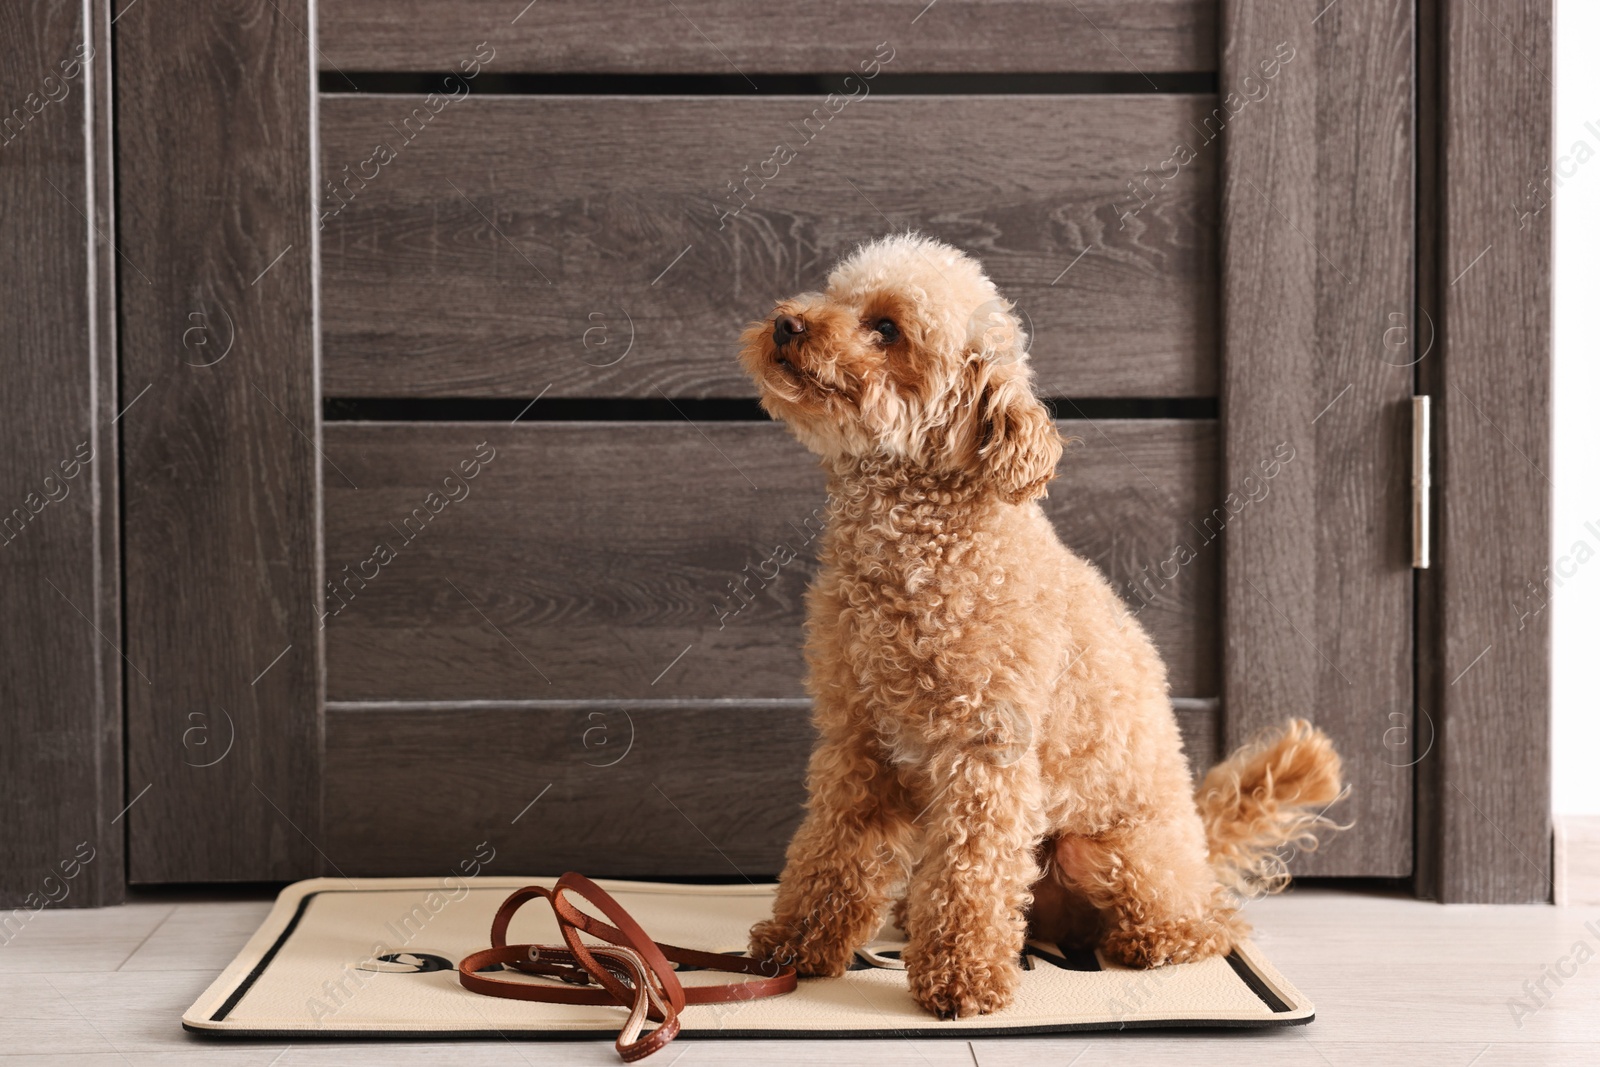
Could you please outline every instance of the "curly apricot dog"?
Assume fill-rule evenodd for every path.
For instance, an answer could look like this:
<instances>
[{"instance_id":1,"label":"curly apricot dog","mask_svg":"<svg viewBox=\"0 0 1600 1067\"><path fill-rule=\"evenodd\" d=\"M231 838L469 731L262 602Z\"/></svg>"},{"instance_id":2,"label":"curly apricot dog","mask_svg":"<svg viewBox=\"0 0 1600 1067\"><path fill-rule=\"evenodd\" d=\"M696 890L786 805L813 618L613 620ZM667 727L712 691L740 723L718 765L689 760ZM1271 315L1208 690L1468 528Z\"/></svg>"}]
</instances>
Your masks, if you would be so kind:
<instances>
[{"instance_id":1,"label":"curly apricot dog","mask_svg":"<svg viewBox=\"0 0 1600 1067\"><path fill-rule=\"evenodd\" d=\"M1062 545L1038 504L1063 448L1052 418L1032 392L1023 327L976 261L941 243L907 234L867 243L832 272L825 291L790 298L742 334L741 362L758 385L763 408L821 458L830 480L820 576L808 593L808 685L820 738L809 764L807 814L787 852L772 917L751 930L752 954L794 963L804 975L841 975L856 949L876 934L891 898L909 941L904 957L911 993L924 1008L946 1019L1002 1010L1013 998L1025 936L1095 944L1113 960L1143 968L1226 953L1246 929L1236 912L1239 893L1277 888L1286 880L1274 849L1292 840L1309 847L1323 807L1340 795L1340 761L1326 737L1301 721L1231 756L1193 791L1158 652L1104 576Z\"/></svg>"}]
</instances>

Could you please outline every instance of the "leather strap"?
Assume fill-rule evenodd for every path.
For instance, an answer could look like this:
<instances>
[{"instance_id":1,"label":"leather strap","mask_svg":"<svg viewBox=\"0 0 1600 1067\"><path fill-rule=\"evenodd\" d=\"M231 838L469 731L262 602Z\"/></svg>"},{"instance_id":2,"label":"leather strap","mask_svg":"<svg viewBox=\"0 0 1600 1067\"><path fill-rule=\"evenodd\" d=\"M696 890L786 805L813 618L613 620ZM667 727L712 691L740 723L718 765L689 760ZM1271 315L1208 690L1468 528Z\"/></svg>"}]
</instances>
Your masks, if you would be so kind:
<instances>
[{"instance_id":1,"label":"leather strap","mask_svg":"<svg viewBox=\"0 0 1600 1067\"><path fill-rule=\"evenodd\" d=\"M686 1005L740 1001L779 995L797 988L795 968L749 958L684 948L653 941L612 896L581 874L568 872L550 890L534 884L513 892L498 909L491 927L491 947L466 956L457 967L461 985L472 992L509 999L568 1004L622 1006L630 1012L615 1044L624 1062L632 1062L660 1050L680 1032L680 1014ZM537 897L546 899L554 912L565 946L505 943L511 919L524 903ZM746 981L683 987L670 963L754 977ZM559 979L564 985L493 978L477 972L497 964L531 975ZM596 906L610 923L585 913L567 899L570 893ZM579 935L584 933L609 944L587 945ZM647 1019L659 1025L643 1034Z\"/></svg>"}]
</instances>

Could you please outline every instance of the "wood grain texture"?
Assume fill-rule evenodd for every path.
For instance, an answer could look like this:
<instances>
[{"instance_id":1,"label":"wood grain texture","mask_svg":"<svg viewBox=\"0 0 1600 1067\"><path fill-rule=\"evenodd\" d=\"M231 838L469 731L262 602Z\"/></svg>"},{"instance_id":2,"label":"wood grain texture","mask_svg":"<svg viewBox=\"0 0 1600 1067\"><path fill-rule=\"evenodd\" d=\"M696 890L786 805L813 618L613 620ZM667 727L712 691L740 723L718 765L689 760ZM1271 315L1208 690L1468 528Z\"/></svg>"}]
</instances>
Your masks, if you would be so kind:
<instances>
[{"instance_id":1,"label":"wood grain texture","mask_svg":"<svg viewBox=\"0 0 1600 1067\"><path fill-rule=\"evenodd\" d=\"M482 41L495 48L495 69L538 72L705 73L749 76L758 87L761 73L848 70L885 40L905 52L904 69L919 71L1208 71L1216 69L1215 0L1091 0L1059 5L1000 0L904 0L807 0L779 5L728 0L679 0L672 4L643 4L617 0L546 0L533 4L456 0L446 10L427 0L326 0L318 5L323 69L450 71Z\"/></svg>"},{"instance_id":2,"label":"wood grain texture","mask_svg":"<svg viewBox=\"0 0 1600 1067\"><path fill-rule=\"evenodd\" d=\"M325 96L322 103L324 388L329 396L531 396L548 385L553 396L751 396L754 390L730 358L741 326L767 313L776 300L823 284L831 266L865 237L915 227L973 252L1029 319L1040 392L1076 396L1216 396L1215 143L1183 167L1169 163L1178 139L1195 143L1215 100L1198 96L867 97L829 111L821 98L467 97L430 111L417 97ZM796 155L774 156L779 141Z\"/></svg>"},{"instance_id":3,"label":"wood grain texture","mask_svg":"<svg viewBox=\"0 0 1600 1067\"><path fill-rule=\"evenodd\" d=\"M118 158L123 263L122 392L132 406L123 415L128 656L139 672L128 684L130 878L135 882L287 879L317 874L320 800L319 639L313 605L318 583L318 481L311 141L314 104L305 2L247 0L199 9L145 3L128 10L117 24Z\"/></svg>"},{"instance_id":4,"label":"wood grain texture","mask_svg":"<svg viewBox=\"0 0 1600 1067\"><path fill-rule=\"evenodd\" d=\"M339 870L352 877L454 869L483 840L494 845L496 871L582 870L592 876L772 878L781 870L784 850L802 815L804 768L814 738L806 700L740 701L650 700L476 704L329 704L327 719L327 851ZM1197 766L1213 752L1218 713L1213 701L1184 701L1178 717Z\"/></svg>"},{"instance_id":5,"label":"wood grain texture","mask_svg":"<svg viewBox=\"0 0 1600 1067\"><path fill-rule=\"evenodd\" d=\"M765 423L329 424L325 428L327 456L351 479L328 478L326 531L328 698L403 700L802 697L802 593L811 578L825 500L823 476L812 457L779 426ZM1209 421L1061 422L1064 432L1082 439L1065 460L1045 506L1068 544L1095 561L1121 586L1168 659L1174 694L1216 695L1216 548L1205 545L1207 517L1216 502L1216 429ZM450 502L445 481L482 443L492 455L469 482L456 473ZM1181 543L1198 556L1186 565L1174 557Z\"/></svg>"},{"instance_id":6,"label":"wood grain texture","mask_svg":"<svg viewBox=\"0 0 1600 1067\"><path fill-rule=\"evenodd\" d=\"M1551 896L1549 612L1541 610L1550 593L1550 386L1551 360L1550 211L1537 208L1549 195L1538 186L1551 156L1551 11L1546 0L1520 0L1491 6L1447 0L1442 5L1441 229L1440 274L1442 352L1435 373L1440 402L1438 629L1439 761L1433 769L1438 823L1429 836L1438 850L1435 892L1444 901L1509 902L1545 901Z\"/></svg>"},{"instance_id":7,"label":"wood grain texture","mask_svg":"<svg viewBox=\"0 0 1600 1067\"><path fill-rule=\"evenodd\" d=\"M109 66L104 5L33 1L0 9L0 245L9 251L0 264L0 361L7 369L0 407L0 621L7 638L0 659L0 806L6 821L0 847L0 945L24 936L40 909L100 906L121 901L124 887L121 829L113 822L123 805L120 678L122 673L116 505L115 368L112 249L98 235L114 232L108 194L110 127L104 76Z\"/></svg>"},{"instance_id":8,"label":"wood grain texture","mask_svg":"<svg viewBox=\"0 0 1600 1067\"><path fill-rule=\"evenodd\" d=\"M1240 102L1229 125L1223 176L1223 416L1227 489L1243 497L1263 477L1260 465L1284 447L1294 450L1266 500L1228 526L1225 540L1225 732L1229 747L1294 715L1310 718L1331 735L1345 762L1352 795L1332 813L1355 826L1295 863L1297 874L1395 877L1412 871L1412 770L1417 752L1412 683L1412 576L1409 566L1409 444L1406 406L1412 391L1412 17L1410 8L1368 0L1348 0L1330 8L1323 0L1264 5L1232 0L1225 4L1221 91ZM1260 64L1280 60L1276 76L1266 77Z\"/></svg>"}]
</instances>

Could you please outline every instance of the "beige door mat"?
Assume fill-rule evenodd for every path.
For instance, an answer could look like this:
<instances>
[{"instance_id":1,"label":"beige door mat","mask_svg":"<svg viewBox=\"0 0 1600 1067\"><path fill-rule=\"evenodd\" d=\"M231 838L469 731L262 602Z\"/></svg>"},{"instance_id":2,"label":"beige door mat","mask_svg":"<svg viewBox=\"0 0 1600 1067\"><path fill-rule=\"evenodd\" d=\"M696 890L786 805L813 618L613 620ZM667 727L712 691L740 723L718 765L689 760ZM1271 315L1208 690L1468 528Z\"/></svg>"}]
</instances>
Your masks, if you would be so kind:
<instances>
[{"instance_id":1,"label":"beige door mat","mask_svg":"<svg viewBox=\"0 0 1600 1067\"><path fill-rule=\"evenodd\" d=\"M623 1009L514 1001L476 995L459 986L454 963L487 944L491 919L505 896L527 883L553 885L555 878L482 878L470 879L312 879L285 887L266 920L223 973L183 1015L184 1029L209 1036L251 1038L515 1037L544 1039L613 1037L623 1022ZM1309 1023L1314 1006L1246 941L1229 957L1147 971L1128 970L1087 953L1031 942L1024 955L1025 977L1014 1005L999 1013L942 1024L912 1002L900 967L898 933L888 928L841 978L802 979L796 992L768 999L687 1007L682 1016L684 1037L882 1037L1023 1034L1158 1027L1263 1027ZM769 915L772 885L706 886L600 880L654 939L687 947L741 953L751 924ZM560 940L549 909L531 904L516 914L508 940L546 945ZM714 971L680 973L684 985L728 979Z\"/></svg>"}]
</instances>

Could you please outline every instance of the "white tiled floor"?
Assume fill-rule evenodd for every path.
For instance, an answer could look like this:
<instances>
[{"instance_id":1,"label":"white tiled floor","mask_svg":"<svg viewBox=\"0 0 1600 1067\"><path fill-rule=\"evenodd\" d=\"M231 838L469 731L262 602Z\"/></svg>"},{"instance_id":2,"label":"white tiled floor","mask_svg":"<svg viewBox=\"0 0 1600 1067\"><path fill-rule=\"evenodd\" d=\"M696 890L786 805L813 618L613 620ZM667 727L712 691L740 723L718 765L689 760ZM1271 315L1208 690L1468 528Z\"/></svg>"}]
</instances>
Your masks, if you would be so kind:
<instances>
[{"instance_id":1,"label":"white tiled floor","mask_svg":"<svg viewBox=\"0 0 1600 1067\"><path fill-rule=\"evenodd\" d=\"M1311 1026L1273 1032L1100 1034L1027 1039L746 1042L681 1040L647 1062L670 1066L824 1063L828 1067L1011 1067L1169 1064L1190 1067L1259 1063L1277 1067L1497 1067L1515 1064L1600 1065L1600 908L1447 907L1387 896L1311 890L1250 905L1258 943L1318 1008ZM228 962L267 912L267 900L144 901L109 910L41 912L0 953L0 1067L22 1064L259 1067L317 1067L476 1064L620 1064L609 1043L284 1043L204 1041L182 1032L178 1016ZM1536 1006L1523 989L1565 956L1572 977L1543 981L1552 995ZM1508 1003L1519 997L1538 1010L1516 1021Z\"/></svg>"}]
</instances>

